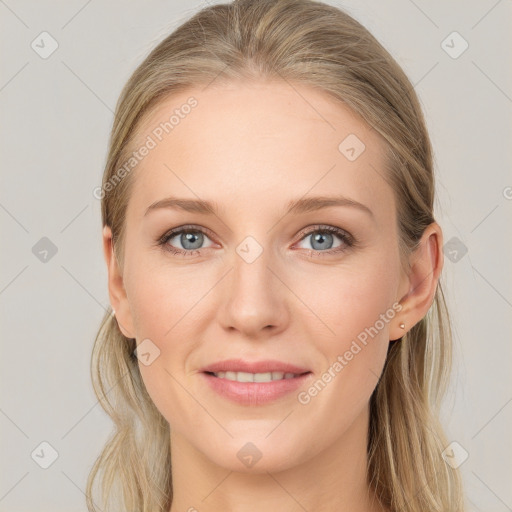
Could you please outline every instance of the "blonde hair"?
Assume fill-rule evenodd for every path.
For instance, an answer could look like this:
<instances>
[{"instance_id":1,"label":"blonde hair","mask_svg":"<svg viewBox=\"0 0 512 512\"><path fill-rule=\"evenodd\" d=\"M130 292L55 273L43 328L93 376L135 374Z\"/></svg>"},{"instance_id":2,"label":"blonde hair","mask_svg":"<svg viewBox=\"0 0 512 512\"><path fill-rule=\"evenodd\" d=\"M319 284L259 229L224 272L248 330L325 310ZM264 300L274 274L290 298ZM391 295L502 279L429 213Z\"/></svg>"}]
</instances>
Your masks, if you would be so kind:
<instances>
[{"instance_id":1,"label":"blonde hair","mask_svg":"<svg viewBox=\"0 0 512 512\"><path fill-rule=\"evenodd\" d=\"M426 227L433 221L434 182L432 150L421 107L412 85L398 64L365 27L340 9L311 0L240 0L203 9L180 26L157 46L135 71L124 88L117 104L103 180L102 224L111 227L116 257L122 265L125 213L132 183L132 172L109 188L118 169L127 159L142 119L164 98L170 94L215 81L275 79L312 86L345 104L367 122L385 141L387 164L383 174L395 191L401 261L406 267L407 257L416 248ZM451 371L452 347L450 320L440 281L433 304L425 317L400 339L390 343L384 370L370 401L370 422L368 436L368 484L380 501L392 511L408 512L463 511L463 493L460 474L445 463L441 454L448 444L438 418ZM169 426L153 403L144 386L134 351L137 341L124 337L109 310L104 318L95 341L91 364L93 386L98 399L115 424L115 429L91 470L87 483L87 505L90 512L97 512L92 495L95 481L101 483L103 510L169 511L172 501L172 489Z\"/></svg>"}]
</instances>

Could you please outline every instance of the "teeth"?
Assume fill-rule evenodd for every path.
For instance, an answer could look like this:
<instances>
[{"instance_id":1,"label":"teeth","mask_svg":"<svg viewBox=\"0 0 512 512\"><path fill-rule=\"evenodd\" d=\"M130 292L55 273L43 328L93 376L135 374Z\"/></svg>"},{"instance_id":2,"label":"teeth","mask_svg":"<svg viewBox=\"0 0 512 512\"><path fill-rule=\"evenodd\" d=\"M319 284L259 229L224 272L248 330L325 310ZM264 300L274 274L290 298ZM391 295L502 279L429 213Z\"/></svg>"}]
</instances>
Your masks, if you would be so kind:
<instances>
[{"instance_id":1,"label":"teeth","mask_svg":"<svg viewBox=\"0 0 512 512\"><path fill-rule=\"evenodd\" d=\"M277 380L288 379L296 377L298 375L291 373L277 372L257 373L237 372L233 372L230 371L226 372L217 372L213 374L217 377L233 381L244 382L269 382Z\"/></svg>"}]
</instances>

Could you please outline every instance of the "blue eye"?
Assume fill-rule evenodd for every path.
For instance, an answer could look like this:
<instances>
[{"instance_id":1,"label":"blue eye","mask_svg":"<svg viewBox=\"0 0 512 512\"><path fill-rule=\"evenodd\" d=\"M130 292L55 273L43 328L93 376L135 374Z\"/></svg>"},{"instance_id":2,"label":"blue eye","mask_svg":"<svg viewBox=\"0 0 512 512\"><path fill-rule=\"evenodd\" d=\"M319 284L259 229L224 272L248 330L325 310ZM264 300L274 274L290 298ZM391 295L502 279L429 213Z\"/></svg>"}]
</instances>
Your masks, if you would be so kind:
<instances>
[{"instance_id":1,"label":"blue eye","mask_svg":"<svg viewBox=\"0 0 512 512\"><path fill-rule=\"evenodd\" d=\"M312 256L322 256L341 252L355 245L355 239L347 232L339 228L332 226L326 226L318 225L306 232L302 232L300 241L310 238L311 248L306 248ZM211 247L203 247L204 240L208 238L206 230L192 226L183 226L166 233L156 242L165 250L174 254L184 256L191 256ZM183 248L176 247L169 242L174 239L178 239L175 243L179 243ZM333 244L336 237L342 242L333 248Z\"/></svg>"},{"instance_id":2,"label":"blue eye","mask_svg":"<svg viewBox=\"0 0 512 512\"><path fill-rule=\"evenodd\" d=\"M354 245L353 238L345 231L332 226L316 226L314 230L308 231L301 240L310 240L311 249L307 249L310 251L318 251L322 253L332 254L343 250ZM333 249L332 246L336 237L342 242Z\"/></svg>"},{"instance_id":3,"label":"blue eye","mask_svg":"<svg viewBox=\"0 0 512 512\"><path fill-rule=\"evenodd\" d=\"M203 230L185 226L167 233L159 240L159 244L163 246L164 249L174 254L188 255L203 249L202 245L207 234ZM182 245L183 249L177 248L168 243L175 238L177 238L179 243Z\"/></svg>"}]
</instances>

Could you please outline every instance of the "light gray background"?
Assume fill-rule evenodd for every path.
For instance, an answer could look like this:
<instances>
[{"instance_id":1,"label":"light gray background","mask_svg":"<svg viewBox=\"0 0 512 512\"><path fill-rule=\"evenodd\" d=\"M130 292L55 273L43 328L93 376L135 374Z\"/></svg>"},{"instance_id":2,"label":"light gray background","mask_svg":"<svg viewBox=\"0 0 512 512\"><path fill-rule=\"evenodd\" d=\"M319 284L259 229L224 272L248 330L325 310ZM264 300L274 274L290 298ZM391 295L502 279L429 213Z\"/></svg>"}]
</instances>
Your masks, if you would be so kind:
<instances>
[{"instance_id":1,"label":"light gray background","mask_svg":"<svg viewBox=\"0 0 512 512\"><path fill-rule=\"evenodd\" d=\"M112 425L94 398L89 373L91 347L105 308L109 303L106 272L101 246L100 204L91 193L100 184L115 103L126 79L152 47L205 3L178 1L28 1L0 0L0 35L2 46L0 85L2 168L0 194L0 219L2 230L0 293L2 337L0 420L1 444L0 511L86 511L84 493L87 474L109 433ZM462 465L470 511L499 512L512 510L512 482L511 271L511 242L512 184L510 147L512 96L511 0L460 1L390 0L328 2L342 7L368 27L405 69L422 101L435 150L438 189L437 218L444 230L445 242L458 237L457 262L445 256L444 280L452 313L456 338L456 365L451 391L444 406L444 421L451 441L457 441L470 455ZM49 32L60 46L47 60L40 57L30 46L43 30ZM42 469L30 455L46 440L60 455L48 469ZM470 44L458 58L450 57L440 44L455 30ZM44 264L31 250L42 237L48 237L59 251ZM462 243L469 251L460 258ZM462 46L449 40L455 51Z\"/></svg>"}]
</instances>

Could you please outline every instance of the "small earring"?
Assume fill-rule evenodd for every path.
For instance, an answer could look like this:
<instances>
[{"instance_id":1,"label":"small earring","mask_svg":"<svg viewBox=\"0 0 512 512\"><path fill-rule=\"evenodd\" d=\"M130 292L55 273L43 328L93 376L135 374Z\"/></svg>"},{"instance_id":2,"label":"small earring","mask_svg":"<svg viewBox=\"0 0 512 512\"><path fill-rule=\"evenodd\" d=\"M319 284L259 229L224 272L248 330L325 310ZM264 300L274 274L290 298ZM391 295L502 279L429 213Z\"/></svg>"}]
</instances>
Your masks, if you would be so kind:
<instances>
[{"instance_id":1,"label":"small earring","mask_svg":"<svg viewBox=\"0 0 512 512\"><path fill-rule=\"evenodd\" d=\"M399 324L399 326L401 329L405 329L405 325L403 322Z\"/></svg>"},{"instance_id":2,"label":"small earring","mask_svg":"<svg viewBox=\"0 0 512 512\"><path fill-rule=\"evenodd\" d=\"M116 313L114 309L112 309L112 316L115 316Z\"/></svg>"}]
</instances>

